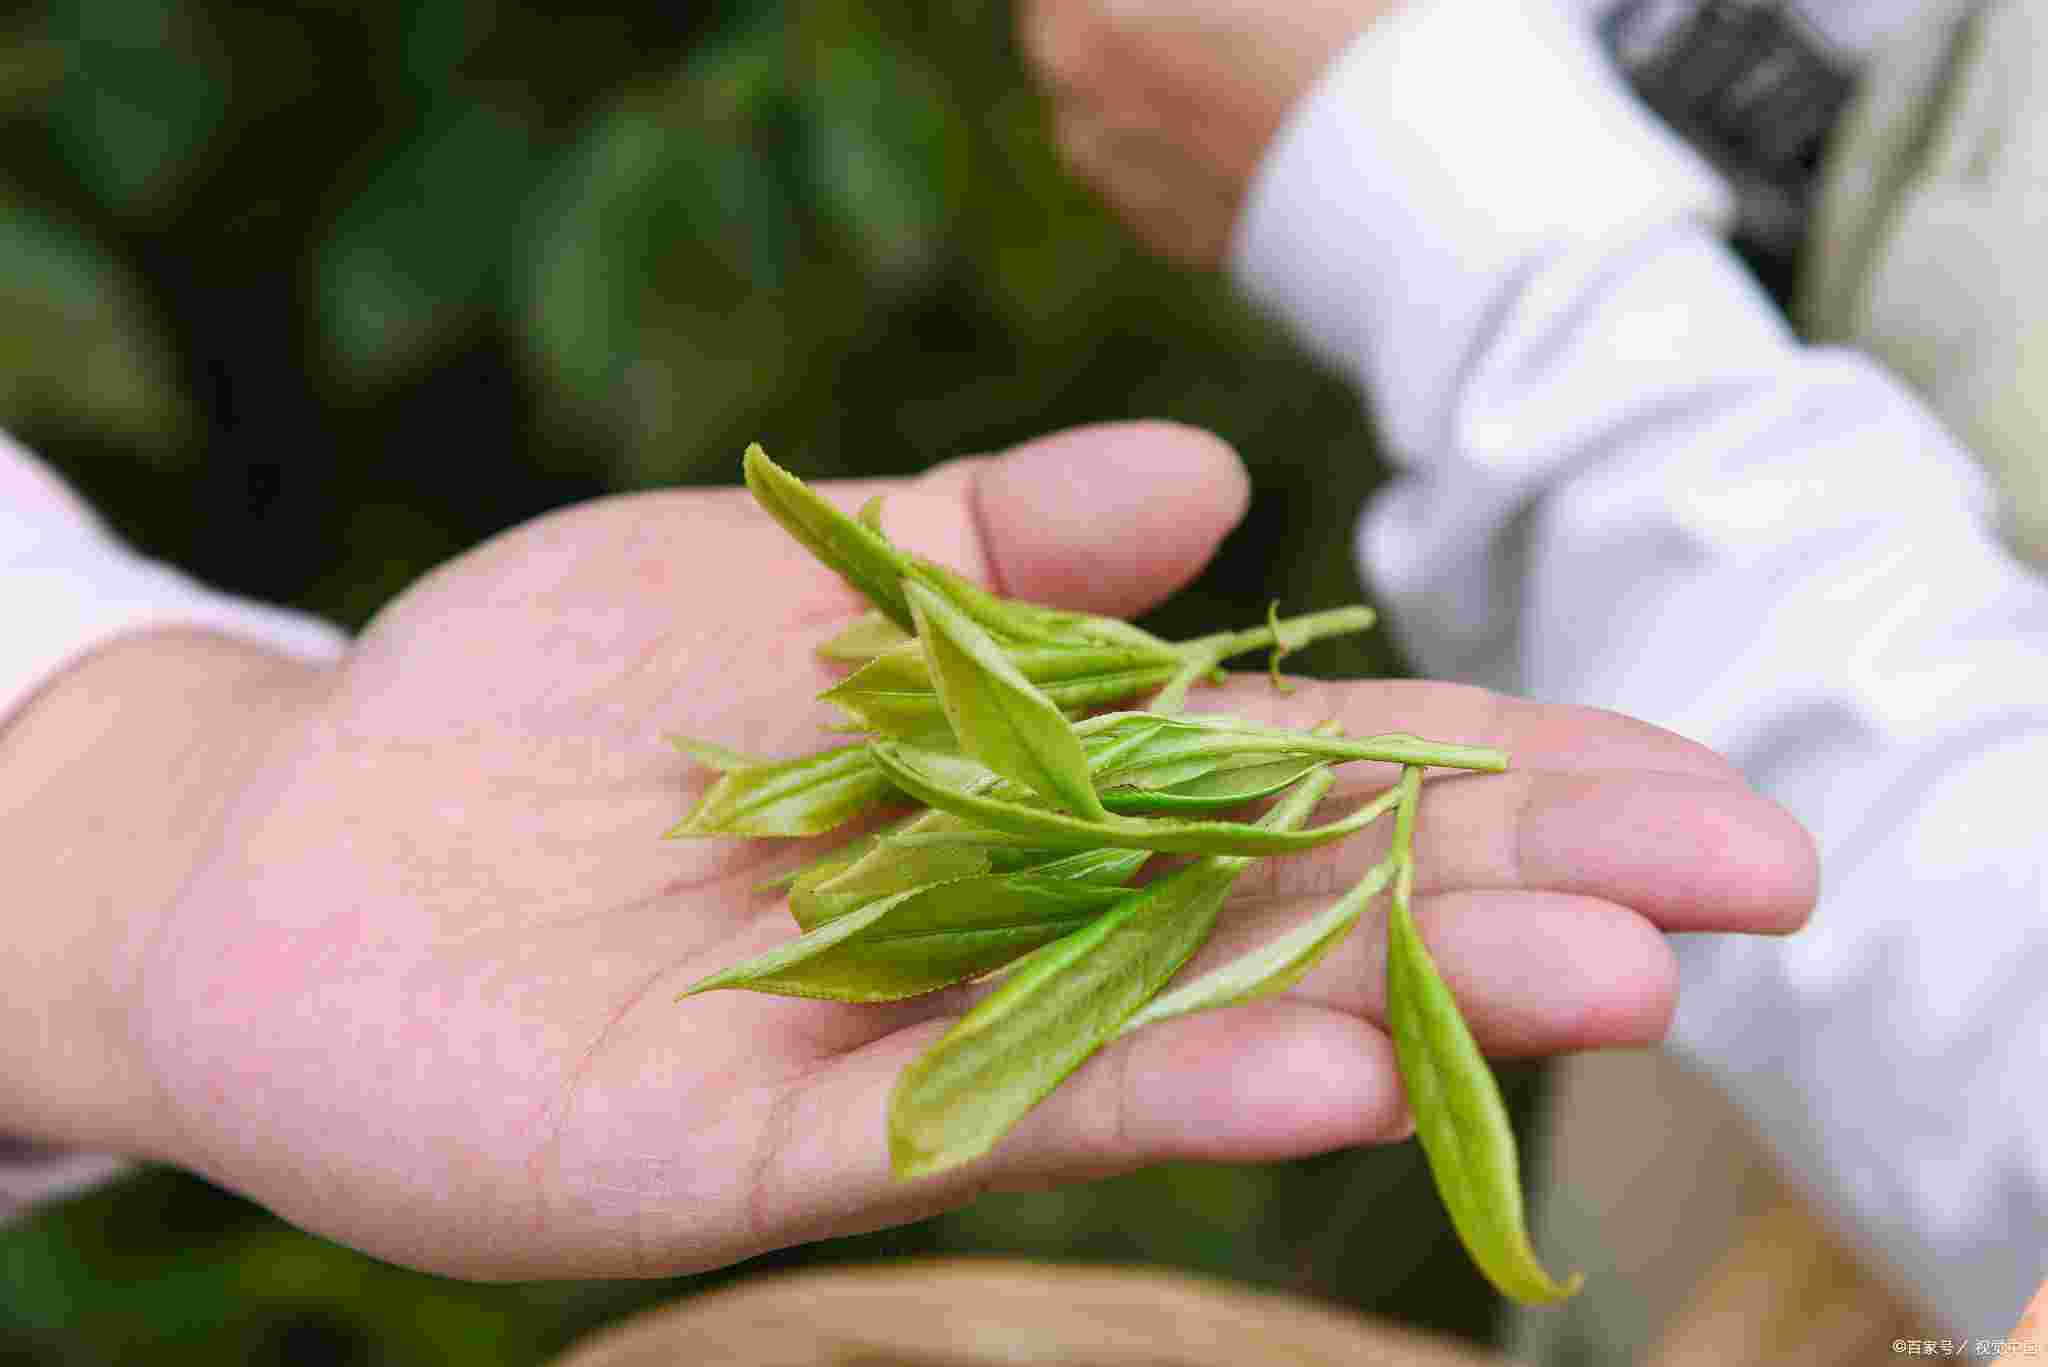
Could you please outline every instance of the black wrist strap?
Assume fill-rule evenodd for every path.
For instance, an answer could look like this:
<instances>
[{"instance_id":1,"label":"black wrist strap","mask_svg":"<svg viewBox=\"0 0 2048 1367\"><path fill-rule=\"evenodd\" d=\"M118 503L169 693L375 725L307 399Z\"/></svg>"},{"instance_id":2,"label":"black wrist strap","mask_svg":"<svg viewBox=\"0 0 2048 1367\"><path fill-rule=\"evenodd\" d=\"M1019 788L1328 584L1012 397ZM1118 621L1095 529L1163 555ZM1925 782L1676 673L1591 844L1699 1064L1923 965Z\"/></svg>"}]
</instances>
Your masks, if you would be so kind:
<instances>
[{"instance_id":1,"label":"black wrist strap","mask_svg":"<svg viewBox=\"0 0 2048 1367\"><path fill-rule=\"evenodd\" d=\"M1733 240L1772 287L1789 277L1804 240L1827 140L1855 86L1855 65L1833 50L1798 15L1772 0L1623 0L1598 23L1600 37L1642 100L1709 160L1729 182L1739 205Z\"/></svg>"}]
</instances>

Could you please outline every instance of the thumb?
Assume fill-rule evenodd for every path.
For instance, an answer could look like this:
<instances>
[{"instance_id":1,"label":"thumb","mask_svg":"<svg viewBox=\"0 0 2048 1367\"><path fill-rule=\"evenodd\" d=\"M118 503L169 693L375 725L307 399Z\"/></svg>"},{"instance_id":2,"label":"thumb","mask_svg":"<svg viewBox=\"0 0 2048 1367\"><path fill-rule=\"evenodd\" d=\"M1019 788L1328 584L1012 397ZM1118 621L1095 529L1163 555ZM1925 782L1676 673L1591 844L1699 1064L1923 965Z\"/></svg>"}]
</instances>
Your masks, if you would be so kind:
<instances>
[{"instance_id":1,"label":"thumb","mask_svg":"<svg viewBox=\"0 0 2048 1367\"><path fill-rule=\"evenodd\" d=\"M1197 429L1167 422L1127 422L1075 428L1024 444L1000 455L955 459L891 493L886 512L887 533L901 546L965 572L1000 594L1109 615L1132 617L1170 596L1197 574L1245 512L1250 484L1239 459L1226 443Z\"/></svg>"}]
</instances>

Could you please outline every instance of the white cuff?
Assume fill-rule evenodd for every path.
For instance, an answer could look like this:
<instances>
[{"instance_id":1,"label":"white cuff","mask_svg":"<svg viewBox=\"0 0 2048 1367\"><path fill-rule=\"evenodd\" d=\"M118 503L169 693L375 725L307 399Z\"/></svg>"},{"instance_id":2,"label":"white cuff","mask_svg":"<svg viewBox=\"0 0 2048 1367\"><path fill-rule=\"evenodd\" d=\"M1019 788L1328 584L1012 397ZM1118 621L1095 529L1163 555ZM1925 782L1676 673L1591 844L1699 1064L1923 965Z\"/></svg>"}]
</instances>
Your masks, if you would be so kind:
<instances>
[{"instance_id":1,"label":"white cuff","mask_svg":"<svg viewBox=\"0 0 2048 1367\"><path fill-rule=\"evenodd\" d=\"M76 495L4 434L0 434L0 602L6 603L7 631L0 643L0 725L41 684L84 655L119 636L158 627L189 626L213 630L311 660L333 660L341 654L348 638L336 626L309 615L220 593L170 567L141 557L114 538Z\"/></svg>"},{"instance_id":2,"label":"white cuff","mask_svg":"<svg viewBox=\"0 0 2048 1367\"><path fill-rule=\"evenodd\" d=\"M122 1176L131 1168L127 1160L110 1156L76 1153L24 1143L0 1136L0 1228L28 1216L40 1205L74 1196Z\"/></svg>"},{"instance_id":3,"label":"white cuff","mask_svg":"<svg viewBox=\"0 0 2048 1367\"><path fill-rule=\"evenodd\" d=\"M0 653L0 723L42 683L94 649L119 637L159 627L186 626L207 629L278 650L298 658L323 661L339 658L347 637L331 624L308 615L220 593L167 566L139 558L118 547L85 545L50 547L48 556L33 563L0 565L0 596L8 605L8 640Z\"/></svg>"}]
</instances>

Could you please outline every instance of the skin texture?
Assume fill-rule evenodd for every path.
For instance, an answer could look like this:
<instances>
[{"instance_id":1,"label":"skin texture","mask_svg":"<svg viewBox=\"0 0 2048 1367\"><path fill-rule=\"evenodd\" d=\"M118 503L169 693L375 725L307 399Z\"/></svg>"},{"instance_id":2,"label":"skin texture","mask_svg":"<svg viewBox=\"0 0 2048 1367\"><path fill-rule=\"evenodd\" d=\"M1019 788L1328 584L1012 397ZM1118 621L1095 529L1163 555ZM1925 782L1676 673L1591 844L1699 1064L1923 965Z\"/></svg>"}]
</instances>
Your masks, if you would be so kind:
<instances>
[{"instance_id":1,"label":"skin texture","mask_svg":"<svg viewBox=\"0 0 2048 1367\"><path fill-rule=\"evenodd\" d=\"M1033 0L1019 9L1020 39L1028 61L1052 100L1057 140L1066 161L1153 250L1187 265L1221 264L1254 170L1288 113L1328 62L1371 23L1397 7L1388 0L1312 0L1276 6L1263 0Z\"/></svg>"},{"instance_id":2,"label":"skin texture","mask_svg":"<svg viewBox=\"0 0 2048 1367\"><path fill-rule=\"evenodd\" d=\"M1153 1027L1104 1050L985 1160L924 1183L890 1181L883 1114L895 1074L985 987L875 1007L720 992L675 1003L677 990L796 933L780 898L748 887L826 843L660 840L712 778L665 742L675 730L763 753L805 753L831 743L816 694L836 673L811 652L863 606L737 491L643 493L568 508L505 534L431 573L386 607L334 669L297 665L208 637L158 633L101 652L49 688L0 738L1 817L10 862L44 879L5 961L0 1082L29 1132L179 1163L251 1196L305 1227L397 1262L473 1279L655 1275L718 1266L776 1246L922 1217L991 1188L1071 1180L1173 1158L1272 1159L1400 1136L1408 1126L1380 1015L1377 916L1285 999ZM1508 1056L1651 1042L1665 1030L1675 983L1662 931L1791 931L1811 910L1816 872L1805 832L1710 753L1669 733L1604 712L1517 702L1465 687L1399 681L1308 685L1282 698L1258 675L1190 701L1300 726L1333 716L1355 733L1395 729L1511 748L1514 773L1430 781L1419 826L1417 916L1483 1047ZM884 491L891 536L1004 592L1102 612L1133 613L1184 583L1243 512L1247 482L1229 450L1188 429L1141 424L1074 430L997 458L956 461L912 482L822 485L847 510ZM1384 833L1251 870L1199 968L1313 912L1378 859ZM1351 766L1332 802L1349 802L1395 774Z\"/></svg>"}]
</instances>

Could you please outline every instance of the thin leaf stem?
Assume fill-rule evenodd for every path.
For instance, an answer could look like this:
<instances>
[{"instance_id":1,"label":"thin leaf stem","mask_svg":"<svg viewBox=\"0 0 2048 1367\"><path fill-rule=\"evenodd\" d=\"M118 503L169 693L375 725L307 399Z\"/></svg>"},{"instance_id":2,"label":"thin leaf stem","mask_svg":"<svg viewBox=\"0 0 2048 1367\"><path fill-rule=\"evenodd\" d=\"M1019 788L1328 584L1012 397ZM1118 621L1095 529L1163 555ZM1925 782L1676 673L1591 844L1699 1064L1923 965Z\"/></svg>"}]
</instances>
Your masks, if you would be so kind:
<instances>
[{"instance_id":1,"label":"thin leaf stem","mask_svg":"<svg viewBox=\"0 0 2048 1367\"><path fill-rule=\"evenodd\" d=\"M1238 654L1282 644L1282 636L1291 648L1298 649L1316 640L1368 630L1376 619L1375 611L1362 605L1351 605L1273 621L1265 625L1232 632L1220 632L1177 643L1176 649L1191 657L1202 656L1216 663Z\"/></svg>"}]
</instances>

